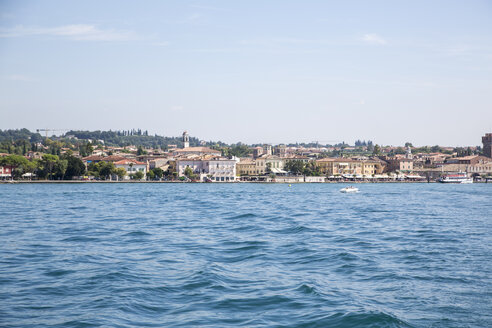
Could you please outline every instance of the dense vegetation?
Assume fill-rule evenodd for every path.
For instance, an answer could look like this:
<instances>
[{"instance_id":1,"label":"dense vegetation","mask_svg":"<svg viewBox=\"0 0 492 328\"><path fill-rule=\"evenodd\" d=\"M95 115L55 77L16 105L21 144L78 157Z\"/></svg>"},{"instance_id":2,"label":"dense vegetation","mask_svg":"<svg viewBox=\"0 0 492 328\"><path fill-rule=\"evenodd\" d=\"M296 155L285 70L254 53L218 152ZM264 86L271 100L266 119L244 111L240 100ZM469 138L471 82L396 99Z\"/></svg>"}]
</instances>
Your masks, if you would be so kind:
<instances>
[{"instance_id":1,"label":"dense vegetation","mask_svg":"<svg viewBox=\"0 0 492 328\"><path fill-rule=\"evenodd\" d=\"M138 130L120 131L70 131L65 134L65 138L69 138L73 137L84 140L92 140L96 142L102 141L106 145L123 147L132 145L145 147L146 148L156 148L167 149L169 145L177 145L179 148L183 146L181 137L166 137L155 135L149 135L147 131L142 132L139 128ZM190 136L190 146L200 146L200 140Z\"/></svg>"}]
</instances>

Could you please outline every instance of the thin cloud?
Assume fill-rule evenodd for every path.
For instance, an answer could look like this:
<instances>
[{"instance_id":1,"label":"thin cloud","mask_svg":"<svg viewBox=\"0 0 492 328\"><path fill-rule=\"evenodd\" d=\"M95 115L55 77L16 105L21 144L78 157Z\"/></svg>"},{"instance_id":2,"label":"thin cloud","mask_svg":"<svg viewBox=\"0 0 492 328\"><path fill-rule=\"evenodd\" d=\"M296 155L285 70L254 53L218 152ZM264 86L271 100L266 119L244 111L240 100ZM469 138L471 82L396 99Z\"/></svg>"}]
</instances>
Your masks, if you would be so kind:
<instances>
[{"instance_id":1,"label":"thin cloud","mask_svg":"<svg viewBox=\"0 0 492 328\"><path fill-rule=\"evenodd\" d=\"M240 44L245 45L263 45L286 44L336 44L328 40L318 39L306 39L286 37L281 37L277 38L256 39L244 40L239 41Z\"/></svg>"},{"instance_id":2,"label":"thin cloud","mask_svg":"<svg viewBox=\"0 0 492 328\"><path fill-rule=\"evenodd\" d=\"M83 24L75 24L73 25L69 25L54 27L32 27L19 25L11 28L4 28L0 29L0 37L5 38L25 37L34 36L44 36L57 37L80 41L125 41L134 40L138 38L135 32L111 29L101 29L95 25Z\"/></svg>"},{"instance_id":3,"label":"thin cloud","mask_svg":"<svg viewBox=\"0 0 492 328\"><path fill-rule=\"evenodd\" d=\"M188 6L191 8L198 9L208 10L217 11L224 11L228 9L218 7L210 6L196 4L192 4Z\"/></svg>"},{"instance_id":4,"label":"thin cloud","mask_svg":"<svg viewBox=\"0 0 492 328\"><path fill-rule=\"evenodd\" d=\"M8 80L13 81L30 82L36 81L36 79L32 77L24 75L18 74L14 74L4 77Z\"/></svg>"},{"instance_id":5,"label":"thin cloud","mask_svg":"<svg viewBox=\"0 0 492 328\"><path fill-rule=\"evenodd\" d=\"M380 36L376 34L365 34L362 39L365 42L369 44L384 45L388 44L387 43L387 41L383 38Z\"/></svg>"},{"instance_id":6,"label":"thin cloud","mask_svg":"<svg viewBox=\"0 0 492 328\"><path fill-rule=\"evenodd\" d=\"M155 42L151 43L151 45L161 47L166 47L170 45L170 43L166 41L161 41L163 42Z\"/></svg>"},{"instance_id":7,"label":"thin cloud","mask_svg":"<svg viewBox=\"0 0 492 328\"><path fill-rule=\"evenodd\" d=\"M173 111L177 111L175 112L182 111L184 107L180 105L175 105L177 106L172 106L171 109Z\"/></svg>"}]
</instances>

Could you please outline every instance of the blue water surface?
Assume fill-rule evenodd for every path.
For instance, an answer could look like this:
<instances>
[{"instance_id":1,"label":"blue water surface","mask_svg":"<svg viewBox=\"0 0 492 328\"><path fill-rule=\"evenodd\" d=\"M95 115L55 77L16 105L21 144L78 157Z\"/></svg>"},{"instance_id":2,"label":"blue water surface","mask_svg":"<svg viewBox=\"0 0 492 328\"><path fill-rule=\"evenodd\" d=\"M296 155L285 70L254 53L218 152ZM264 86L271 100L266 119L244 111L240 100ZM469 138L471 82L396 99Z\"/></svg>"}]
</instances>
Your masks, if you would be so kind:
<instances>
[{"instance_id":1,"label":"blue water surface","mask_svg":"<svg viewBox=\"0 0 492 328\"><path fill-rule=\"evenodd\" d=\"M359 194L341 194L339 184L230 184L16 184L0 186L0 326L9 327L492 327L492 184L454 185L432 184L361 184Z\"/></svg>"}]
</instances>

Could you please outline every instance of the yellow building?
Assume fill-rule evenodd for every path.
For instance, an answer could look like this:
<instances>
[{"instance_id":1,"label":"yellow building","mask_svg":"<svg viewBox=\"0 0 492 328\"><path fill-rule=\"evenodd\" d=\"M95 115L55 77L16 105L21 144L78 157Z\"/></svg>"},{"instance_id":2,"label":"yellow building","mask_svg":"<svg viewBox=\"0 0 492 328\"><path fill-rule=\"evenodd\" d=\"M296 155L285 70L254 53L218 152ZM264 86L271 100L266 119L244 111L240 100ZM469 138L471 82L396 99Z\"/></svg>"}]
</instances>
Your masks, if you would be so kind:
<instances>
[{"instance_id":1,"label":"yellow building","mask_svg":"<svg viewBox=\"0 0 492 328\"><path fill-rule=\"evenodd\" d=\"M352 175L363 176L370 176L374 174L379 174L383 172L384 168L381 163L382 162L371 160L357 160L346 158L325 158L316 161L316 163L320 169L322 173L328 176L347 175L354 176Z\"/></svg>"},{"instance_id":2,"label":"yellow building","mask_svg":"<svg viewBox=\"0 0 492 328\"><path fill-rule=\"evenodd\" d=\"M258 173L257 174L256 164L254 160L247 158L245 159L241 159L241 161L236 163L236 172L237 176L253 175L257 175Z\"/></svg>"},{"instance_id":3,"label":"yellow building","mask_svg":"<svg viewBox=\"0 0 492 328\"><path fill-rule=\"evenodd\" d=\"M263 155L259 157L255 160L256 166L256 170L258 175L263 175L267 173L267 169L269 166L271 173L277 174L275 173L288 173L283 170L285 162L282 158L276 156L270 155Z\"/></svg>"}]
</instances>

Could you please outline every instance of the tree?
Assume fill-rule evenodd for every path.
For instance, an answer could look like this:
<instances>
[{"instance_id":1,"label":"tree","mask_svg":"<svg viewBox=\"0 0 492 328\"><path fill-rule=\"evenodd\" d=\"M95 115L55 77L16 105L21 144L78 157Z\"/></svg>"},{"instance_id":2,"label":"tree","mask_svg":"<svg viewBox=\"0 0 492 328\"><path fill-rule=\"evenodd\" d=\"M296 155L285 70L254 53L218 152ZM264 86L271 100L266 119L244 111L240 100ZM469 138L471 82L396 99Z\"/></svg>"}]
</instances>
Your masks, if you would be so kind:
<instances>
[{"instance_id":1,"label":"tree","mask_svg":"<svg viewBox=\"0 0 492 328\"><path fill-rule=\"evenodd\" d=\"M405 143L405 148L409 147L412 148L413 148L413 147L412 143L408 142Z\"/></svg>"},{"instance_id":2,"label":"tree","mask_svg":"<svg viewBox=\"0 0 492 328\"><path fill-rule=\"evenodd\" d=\"M149 178L150 180L154 180L155 176L155 174L153 170L149 170L146 175L148 179Z\"/></svg>"},{"instance_id":3,"label":"tree","mask_svg":"<svg viewBox=\"0 0 492 328\"><path fill-rule=\"evenodd\" d=\"M85 149L84 149L86 154L89 156L93 153L93 147L91 143L89 142L85 145Z\"/></svg>"},{"instance_id":4,"label":"tree","mask_svg":"<svg viewBox=\"0 0 492 328\"><path fill-rule=\"evenodd\" d=\"M380 154L381 150L380 146L377 143L374 147L373 151L373 155L376 156Z\"/></svg>"},{"instance_id":5,"label":"tree","mask_svg":"<svg viewBox=\"0 0 492 328\"><path fill-rule=\"evenodd\" d=\"M250 148L246 145L242 144L238 144L233 146L232 146L229 152L229 155L239 157L244 157L248 156L251 152Z\"/></svg>"},{"instance_id":6,"label":"tree","mask_svg":"<svg viewBox=\"0 0 492 328\"><path fill-rule=\"evenodd\" d=\"M309 162L305 167L303 173L304 175L309 176L319 176L323 175L321 171L319 166L313 161L314 162Z\"/></svg>"},{"instance_id":7,"label":"tree","mask_svg":"<svg viewBox=\"0 0 492 328\"><path fill-rule=\"evenodd\" d=\"M20 174L22 174L23 168L22 170L23 166L25 168L29 167L29 162L24 156L16 155L8 155L10 156L5 156L1 158L0 159L0 166L6 166L11 168L11 180L12 178L13 180L16 175L16 169L20 167Z\"/></svg>"},{"instance_id":8,"label":"tree","mask_svg":"<svg viewBox=\"0 0 492 328\"><path fill-rule=\"evenodd\" d=\"M141 180L144 176L144 173L141 171L137 171L134 175L135 179Z\"/></svg>"},{"instance_id":9,"label":"tree","mask_svg":"<svg viewBox=\"0 0 492 328\"><path fill-rule=\"evenodd\" d=\"M62 158L62 159L67 160L67 168L65 173L65 177L69 179L71 179L74 177L81 176L85 174L86 168L82 160L69 154L65 154Z\"/></svg>"},{"instance_id":10,"label":"tree","mask_svg":"<svg viewBox=\"0 0 492 328\"><path fill-rule=\"evenodd\" d=\"M139 156L147 154L147 153L143 148L142 146L138 146L137 152L137 156Z\"/></svg>"},{"instance_id":11,"label":"tree","mask_svg":"<svg viewBox=\"0 0 492 328\"><path fill-rule=\"evenodd\" d=\"M41 160L42 170L44 173L43 175L50 179L52 178L53 170L57 161L59 160L59 156L50 154L46 154L44 155L43 155Z\"/></svg>"},{"instance_id":12,"label":"tree","mask_svg":"<svg viewBox=\"0 0 492 328\"><path fill-rule=\"evenodd\" d=\"M160 179L163 177L164 173L164 171L160 168L154 168L153 171L156 177L158 177Z\"/></svg>"},{"instance_id":13,"label":"tree","mask_svg":"<svg viewBox=\"0 0 492 328\"><path fill-rule=\"evenodd\" d=\"M303 173L305 169L305 165L302 161L296 160L288 160L285 165L285 169L290 172L297 175Z\"/></svg>"},{"instance_id":14,"label":"tree","mask_svg":"<svg viewBox=\"0 0 492 328\"><path fill-rule=\"evenodd\" d=\"M269 162L267 163L266 164L266 173L268 174L272 172L271 166L272 168L272 164L273 163Z\"/></svg>"},{"instance_id":15,"label":"tree","mask_svg":"<svg viewBox=\"0 0 492 328\"><path fill-rule=\"evenodd\" d=\"M61 180L65 179L65 175L68 167L68 162L69 161L60 159L56 161L54 167L54 175L56 179L61 179Z\"/></svg>"},{"instance_id":16,"label":"tree","mask_svg":"<svg viewBox=\"0 0 492 328\"><path fill-rule=\"evenodd\" d=\"M116 174L119 180L123 179L126 174L126 170L124 168L120 167L121 168L117 168L114 170L114 174Z\"/></svg>"},{"instance_id":17,"label":"tree","mask_svg":"<svg viewBox=\"0 0 492 328\"><path fill-rule=\"evenodd\" d=\"M430 150L432 150L430 151L434 153L438 152L442 152L442 148L438 145L434 145L436 146L432 146Z\"/></svg>"},{"instance_id":18,"label":"tree","mask_svg":"<svg viewBox=\"0 0 492 328\"><path fill-rule=\"evenodd\" d=\"M184 171L184 175L190 179L193 179L194 177L193 170L188 166L187 166Z\"/></svg>"},{"instance_id":19,"label":"tree","mask_svg":"<svg viewBox=\"0 0 492 328\"><path fill-rule=\"evenodd\" d=\"M110 178L111 176L114 172L115 168L113 162L100 162L98 163L99 169L99 176L103 178L104 179Z\"/></svg>"}]
</instances>

